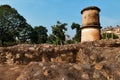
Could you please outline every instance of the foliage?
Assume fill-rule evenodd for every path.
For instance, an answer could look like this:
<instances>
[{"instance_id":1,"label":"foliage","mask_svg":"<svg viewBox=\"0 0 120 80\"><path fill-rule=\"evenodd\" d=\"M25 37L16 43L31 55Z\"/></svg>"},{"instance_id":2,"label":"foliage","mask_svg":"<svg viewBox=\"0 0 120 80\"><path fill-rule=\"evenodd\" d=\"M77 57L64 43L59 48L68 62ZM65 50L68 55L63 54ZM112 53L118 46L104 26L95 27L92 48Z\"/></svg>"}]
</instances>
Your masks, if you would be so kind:
<instances>
[{"instance_id":1,"label":"foliage","mask_svg":"<svg viewBox=\"0 0 120 80\"><path fill-rule=\"evenodd\" d=\"M100 36L102 36L102 39L110 39L110 38L114 39L118 39L119 37L113 33L104 33Z\"/></svg>"},{"instance_id":2,"label":"foliage","mask_svg":"<svg viewBox=\"0 0 120 80\"><path fill-rule=\"evenodd\" d=\"M77 23L72 23L71 27L72 29L76 29L76 33L74 37L73 38L74 41L79 42L81 41L81 34L80 25Z\"/></svg>"},{"instance_id":3,"label":"foliage","mask_svg":"<svg viewBox=\"0 0 120 80\"><path fill-rule=\"evenodd\" d=\"M46 43L48 35L47 36L48 29L47 31L46 27L40 26L36 26L33 31L31 37L31 38L32 43L38 43L36 44Z\"/></svg>"},{"instance_id":4,"label":"foliage","mask_svg":"<svg viewBox=\"0 0 120 80\"><path fill-rule=\"evenodd\" d=\"M0 8L0 40L2 45L4 45L5 42L12 42L16 41L16 37L20 34L18 33L21 32L26 26L26 22L25 18L18 13L17 10L16 11L13 7L12 9L9 5L1 5Z\"/></svg>"},{"instance_id":5,"label":"foliage","mask_svg":"<svg viewBox=\"0 0 120 80\"><path fill-rule=\"evenodd\" d=\"M57 24L52 26L52 37L54 37L54 40L56 40L54 41L55 44L60 45L64 44L64 41L65 41L65 31L67 31L67 28L66 28L67 25L66 23L61 23L61 22L57 21ZM48 37L51 38L51 37ZM50 39L49 40L50 40Z\"/></svg>"},{"instance_id":6,"label":"foliage","mask_svg":"<svg viewBox=\"0 0 120 80\"><path fill-rule=\"evenodd\" d=\"M76 43L72 40L68 40L67 39L66 44L71 44Z\"/></svg>"},{"instance_id":7,"label":"foliage","mask_svg":"<svg viewBox=\"0 0 120 80\"><path fill-rule=\"evenodd\" d=\"M52 44L57 44L56 37L52 34L51 34L48 36L47 43Z\"/></svg>"},{"instance_id":8,"label":"foliage","mask_svg":"<svg viewBox=\"0 0 120 80\"><path fill-rule=\"evenodd\" d=\"M27 26L20 32L19 33L18 37L17 37L19 42L22 43L27 43L25 42L30 43L32 38L31 38L33 31L33 27L32 29L31 25L27 24L29 25L25 25Z\"/></svg>"}]
</instances>

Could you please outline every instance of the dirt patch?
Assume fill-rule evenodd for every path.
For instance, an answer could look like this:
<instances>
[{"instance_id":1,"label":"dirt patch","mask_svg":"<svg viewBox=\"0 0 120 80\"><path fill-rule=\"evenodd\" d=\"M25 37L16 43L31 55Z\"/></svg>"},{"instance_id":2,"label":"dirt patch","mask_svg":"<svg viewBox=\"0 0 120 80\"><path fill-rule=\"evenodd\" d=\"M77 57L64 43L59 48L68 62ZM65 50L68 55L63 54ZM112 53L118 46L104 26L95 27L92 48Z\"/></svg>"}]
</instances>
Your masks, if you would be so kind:
<instances>
[{"instance_id":1,"label":"dirt patch","mask_svg":"<svg viewBox=\"0 0 120 80\"><path fill-rule=\"evenodd\" d=\"M20 74L22 71L24 67L24 65L13 65L1 64L0 67L0 80L16 80L16 79Z\"/></svg>"}]
</instances>

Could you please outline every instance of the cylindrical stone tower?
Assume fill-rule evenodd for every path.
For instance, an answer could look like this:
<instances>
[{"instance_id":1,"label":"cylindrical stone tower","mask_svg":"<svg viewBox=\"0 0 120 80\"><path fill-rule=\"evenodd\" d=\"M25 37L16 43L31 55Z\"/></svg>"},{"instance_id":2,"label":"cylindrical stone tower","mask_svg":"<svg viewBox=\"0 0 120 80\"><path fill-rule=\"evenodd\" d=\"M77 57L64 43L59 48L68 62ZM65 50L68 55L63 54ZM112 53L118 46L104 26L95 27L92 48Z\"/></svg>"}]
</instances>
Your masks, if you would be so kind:
<instances>
[{"instance_id":1,"label":"cylindrical stone tower","mask_svg":"<svg viewBox=\"0 0 120 80\"><path fill-rule=\"evenodd\" d=\"M81 36L81 42L88 41L93 41L101 39L100 38L100 31L101 27L100 24L99 15L100 9L98 7L94 6L90 6L90 7L85 8L81 11L82 17L82 21Z\"/></svg>"}]
</instances>

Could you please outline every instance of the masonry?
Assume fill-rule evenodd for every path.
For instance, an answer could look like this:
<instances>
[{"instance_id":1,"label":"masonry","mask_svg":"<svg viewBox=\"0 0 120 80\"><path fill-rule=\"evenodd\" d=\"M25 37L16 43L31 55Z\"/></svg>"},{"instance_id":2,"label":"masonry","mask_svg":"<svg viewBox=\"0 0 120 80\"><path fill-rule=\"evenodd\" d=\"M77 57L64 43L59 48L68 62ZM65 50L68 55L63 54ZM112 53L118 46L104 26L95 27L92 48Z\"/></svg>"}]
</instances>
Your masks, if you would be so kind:
<instances>
[{"instance_id":1,"label":"masonry","mask_svg":"<svg viewBox=\"0 0 120 80\"><path fill-rule=\"evenodd\" d=\"M88 41L93 41L101 39L100 38L100 31L101 27L100 24L99 15L100 9L98 7L94 6L90 6L90 7L85 8L81 11L82 17L82 21L81 36L81 42Z\"/></svg>"},{"instance_id":2,"label":"masonry","mask_svg":"<svg viewBox=\"0 0 120 80\"><path fill-rule=\"evenodd\" d=\"M61 45L55 46L57 45L43 44L33 44L35 45L29 44L21 44L13 46L5 47L0 47L0 63L15 64L27 64L31 62L31 61L35 61L39 62L37 61L48 62L60 62L65 63L63 62L68 63L81 63L90 62L93 60L87 60L90 58L86 58L93 54L94 55L100 53L98 54L102 54L102 49L101 51L102 48L106 47L104 46L113 47L120 46L120 42L119 40L115 41L117 40L99 40L101 41L89 42L85 42L77 44ZM101 49L97 51L100 51L96 53L96 49Z\"/></svg>"}]
</instances>

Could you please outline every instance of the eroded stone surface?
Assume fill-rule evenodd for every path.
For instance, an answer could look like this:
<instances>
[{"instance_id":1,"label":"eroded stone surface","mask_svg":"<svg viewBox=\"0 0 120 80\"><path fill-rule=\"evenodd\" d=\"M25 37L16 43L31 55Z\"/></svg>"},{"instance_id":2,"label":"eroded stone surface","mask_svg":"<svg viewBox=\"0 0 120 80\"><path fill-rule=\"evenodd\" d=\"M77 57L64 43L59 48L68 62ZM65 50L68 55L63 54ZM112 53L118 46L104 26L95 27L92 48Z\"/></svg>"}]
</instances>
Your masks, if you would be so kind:
<instances>
[{"instance_id":1,"label":"eroded stone surface","mask_svg":"<svg viewBox=\"0 0 120 80\"><path fill-rule=\"evenodd\" d=\"M49 45L45 44L43 45L30 45L26 44L22 45L18 45L9 47L0 47L0 63L1 61L0 68L0 80L119 80L120 78L120 66L119 62L120 50L120 40L101 40L99 41L91 42L87 42L76 44L67 45L61 46ZM32 57L24 56L27 54L34 56ZM42 59L44 56L45 62L42 62ZM17 62L20 65L16 65ZM9 59L11 62L8 63ZM30 48L33 47L34 47L34 49ZM44 46L48 45L47 46L47 47ZM52 61L50 60L53 59ZM22 65L25 64L27 65Z\"/></svg>"}]
</instances>

